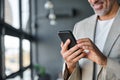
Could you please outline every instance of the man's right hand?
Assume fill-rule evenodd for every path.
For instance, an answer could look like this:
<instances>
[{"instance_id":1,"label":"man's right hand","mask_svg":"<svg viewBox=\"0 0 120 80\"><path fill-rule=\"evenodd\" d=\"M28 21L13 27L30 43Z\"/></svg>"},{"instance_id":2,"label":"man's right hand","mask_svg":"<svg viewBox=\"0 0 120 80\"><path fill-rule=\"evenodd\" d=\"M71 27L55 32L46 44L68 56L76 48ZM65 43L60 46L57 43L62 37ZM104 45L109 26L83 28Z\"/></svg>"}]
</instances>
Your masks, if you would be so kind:
<instances>
[{"instance_id":1,"label":"man's right hand","mask_svg":"<svg viewBox=\"0 0 120 80\"><path fill-rule=\"evenodd\" d=\"M70 43L70 39L69 39L64 43L65 44L61 43L61 49L62 47L61 52L63 58L64 58L66 65L67 63L67 68L68 68L70 75L72 73L76 66L76 63L82 58L86 56L86 54L81 52L83 52L83 49L79 48L79 46L77 44L73 47L68 50L68 47Z\"/></svg>"}]
</instances>

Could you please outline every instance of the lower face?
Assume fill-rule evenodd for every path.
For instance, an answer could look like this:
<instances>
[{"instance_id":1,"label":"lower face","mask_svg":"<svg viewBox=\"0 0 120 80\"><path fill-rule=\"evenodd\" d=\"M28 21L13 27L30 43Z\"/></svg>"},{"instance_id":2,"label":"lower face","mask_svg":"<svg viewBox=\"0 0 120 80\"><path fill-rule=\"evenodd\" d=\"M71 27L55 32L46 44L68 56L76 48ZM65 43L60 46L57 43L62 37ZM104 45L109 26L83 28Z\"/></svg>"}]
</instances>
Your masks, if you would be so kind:
<instances>
[{"instance_id":1,"label":"lower face","mask_svg":"<svg viewBox=\"0 0 120 80\"><path fill-rule=\"evenodd\" d=\"M100 16L103 16L107 14L111 11L112 8L114 3L116 0L98 0L94 1L88 0L95 13Z\"/></svg>"}]
</instances>

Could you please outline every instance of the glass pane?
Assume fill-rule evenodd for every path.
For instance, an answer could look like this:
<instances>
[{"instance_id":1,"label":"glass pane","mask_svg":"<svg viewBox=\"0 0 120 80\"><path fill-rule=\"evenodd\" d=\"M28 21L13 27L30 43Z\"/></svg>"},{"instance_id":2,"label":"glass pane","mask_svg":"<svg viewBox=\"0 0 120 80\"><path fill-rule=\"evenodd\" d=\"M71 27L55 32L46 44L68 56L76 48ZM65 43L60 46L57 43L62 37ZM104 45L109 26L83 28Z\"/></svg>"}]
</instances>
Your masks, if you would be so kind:
<instances>
[{"instance_id":1,"label":"glass pane","mask_svg":"<svg viewBox=\"0 0 120 80\"><path fill-rule=\"evenodd\" d=\"M31 80L31 70L29 69L27 70L23 73L23 80Z\"/></svg>"},{"instance_id":2,"label":"glass pane","mask_svg":"<svg viewBox=\"0 0 120 80\"><path fill-rule=\"evenodd\" d=\"M5 22L9 24L18 29L19 27L19 0L5 0Z\"/></svg>"},{"instance_id":3,"label":"glass pane","mask_svg":"<svg viewBox=\"0 0 120 80\"><path fill-rule=\"evenodd\" d=\"M19 70L19 38L6 35L5 38L5 64L6 72L5 70L6 75L10 75L10 74L15 72Z\"/></svg>"},{"instance_id":4,"label":"glass pane","mask_svg":"<svg viewBox=\"0 0 120 80\"><path fill-rule=\"evenodd\" d=\"M29 23L29 0L22 0L22 24L23 30L29 32L29 26L30 28Z\"/></svg>"},{"instance_id":5,"label":"glass pane","mask_svg":"<svg viewBox=\"0 0 120 80\"><path fill-rule=\"evenodd\" d=\"M27 40L23 39L22 43L23 45L23 66L25 67L30 65L30 42Z\"/></svg>"},{"instance_id":6,"label":"glass pane","mask_svg":"<svg viewBox=\"0 0 120 80\"><path fill-rule=\"evenodd\" d=\"M17 77L9 79L5 79L8 80L21 80L19 76L17 76Z\"/></svg>"}]
</instances>

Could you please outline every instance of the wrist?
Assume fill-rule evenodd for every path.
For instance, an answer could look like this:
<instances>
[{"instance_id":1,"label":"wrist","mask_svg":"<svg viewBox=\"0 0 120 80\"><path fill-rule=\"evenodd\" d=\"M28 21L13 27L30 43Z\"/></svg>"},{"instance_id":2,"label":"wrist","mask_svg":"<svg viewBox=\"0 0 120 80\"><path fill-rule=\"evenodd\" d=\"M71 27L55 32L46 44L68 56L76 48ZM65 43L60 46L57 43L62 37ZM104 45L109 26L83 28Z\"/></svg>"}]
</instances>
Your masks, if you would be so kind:
<instances>
[{"instance_id":1,"label":"wrist","mask_svg":"<svg viewBox=\"0 0 120 80\"><path fill-rule=\"evenodd\" d=\"M105 57L102 62L102 64L101 62L102 67L106 67L107 65L107 58Z\"/></svg>"},{"instance_id":2,"label":"wrist","mask_svg":"<svg viewBox=\"0 0 120 80\"><path fill-rule=\"evenodd\" d=\"M76 66L75 64L74 66L72 65L73 66L67 65L66 65L70 75L74 70Z\"/></svg>"}]
</instances>

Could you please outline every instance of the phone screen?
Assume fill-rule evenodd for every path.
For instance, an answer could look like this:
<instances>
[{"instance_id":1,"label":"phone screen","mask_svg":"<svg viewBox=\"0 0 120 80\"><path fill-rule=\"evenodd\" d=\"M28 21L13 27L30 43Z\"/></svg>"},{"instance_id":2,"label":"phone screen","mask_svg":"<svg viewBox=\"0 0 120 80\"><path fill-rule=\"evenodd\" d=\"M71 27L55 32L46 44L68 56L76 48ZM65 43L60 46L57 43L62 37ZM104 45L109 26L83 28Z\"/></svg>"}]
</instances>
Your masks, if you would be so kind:
<instances>
[{"instance_id":1,"label":"phone screen","mask_svg":"<svg viewBox=\"0 0 120 80\"><path fill-rule=\"evenodd\" d=\"M58 34L62 42L65 43L67 39L70 39L71 42L69 46L67 47L71 48L76 45L76 40L71 31L70 30L67 30L63 31L59 31L59 33Z\"/></svg>"}]
</instances>

